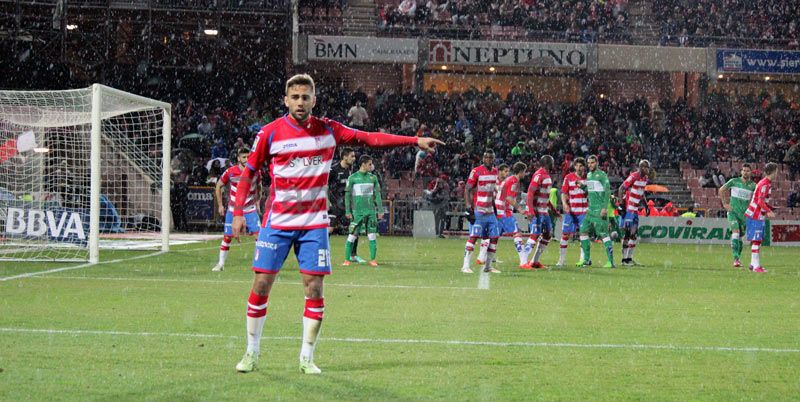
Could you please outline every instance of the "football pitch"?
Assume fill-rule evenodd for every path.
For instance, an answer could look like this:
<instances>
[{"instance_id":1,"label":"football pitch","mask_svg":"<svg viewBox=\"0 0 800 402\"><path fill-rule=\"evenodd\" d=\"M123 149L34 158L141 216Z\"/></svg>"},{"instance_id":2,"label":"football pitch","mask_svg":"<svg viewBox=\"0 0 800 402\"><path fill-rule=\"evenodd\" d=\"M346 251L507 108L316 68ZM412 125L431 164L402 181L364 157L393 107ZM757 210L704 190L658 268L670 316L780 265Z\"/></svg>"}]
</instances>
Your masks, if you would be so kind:
<instances>
[{"instance_id":1,"label":"football pitch","mask_svg":"<svg viewBox=\"0 0 800 402\"><path fill-rule=\"evenodd\" d=\"M324 373L314 377L298 372L303 296L296 260L291 254L272 292L257 371L242 375L233 369L245 350L245 303L253 276L249 267L253 251L253 239L233 244L224 273L210 272L217 259L219 240L178 246L167 254L146 256L146 252L103 252L100 260L117 262L95 265L0 262L0 401L49 400L323 400L726 400L795 400L800 397L800 253L797 248L763 247L762 262L769 272L761 275L730 267L730 247L639 244L635 257L644 267L604 269L605 256L599 244L593 245L594 267L523 271L517 268L517 256L510 241L501 241L498 255L502 272L482 281L480 274L460 274L464 240L379 237L378 268L361 265L341 267L344 237L331 237L334 274L325 279L326 311L315 360ZM546 250L542 261L550 266L559 258L557 242ZM579 243L570 243L569 262L577 261ZM369 254L366 240L362 238L359 255ZM620 257L619 243L614 243L617 262ZM750 262L748 246L742 263Z\"/></svg>"}]
</instances>

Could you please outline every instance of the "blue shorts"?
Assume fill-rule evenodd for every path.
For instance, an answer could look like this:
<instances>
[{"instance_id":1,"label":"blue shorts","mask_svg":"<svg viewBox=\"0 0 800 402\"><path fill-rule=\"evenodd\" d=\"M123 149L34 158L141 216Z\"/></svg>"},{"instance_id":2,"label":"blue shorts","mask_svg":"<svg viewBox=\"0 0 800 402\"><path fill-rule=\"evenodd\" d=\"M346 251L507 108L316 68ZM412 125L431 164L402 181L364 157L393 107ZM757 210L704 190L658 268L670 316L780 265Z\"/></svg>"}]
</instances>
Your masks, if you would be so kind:
<instances>
[{"instance_id":1,"label":"blue shorts","mask_svg":"<svg viewBox=\"0 0 800 402\"><path fill-rule=\"evenodd\" d=\"M475 221L470 226L470 237L491 238L498 238L500 235L500 230L496 216L492 213L487 214L475 212Z\"/></svg>"},{"instance_id":2,"label":"blue shorts","mask_svg":"<svg viewBox=\"0 0 800 402\"><path fill-rule=\"evenodd\" d=\"M253 211L254 212L247 213L243 215L245 219L247 231L248 234L255 234L259 233L260 229L260 225L259 223L260 219L257 212ZM233 213L230 211L228 211L225 216L224 233L225 236L233 236L232 226L233 218Z\"/></svg>"},{"instance_id":3,"label":"blue shorts","mask_svg":"<svg viewBox=\"0 0 800 402\"><path fill-rule=\"evenodd\" d=\"M511 216L512 217L506 217L498 218L499 228L501 234L509 234L518 233L519 229L515 217Z\"/></svg>"},{"instance_id":4,"label":"blue shorts","mask_svg":"<svg viewBox=\"0 0 800 402\"><path fill-rule=\"evenodd\" d=\"M626 211L624 216L620 217L621 221L620 227L624 228L631 228L638 227L639 223L639 215L635 212Z\"/></svg>"},{"instance_id":5,"label":"blue shorts","mask_svg":"<svg viewBox=\"0 0 800 402\"><path fill-rule=\"evenodd\" d=\"M271 228L268 221L266 226L259 232L252 269L257 272L276 274L280 271L292 246L298 262L300 273L314 275L326 275L331 273L330 252L328 233L328 228L319 228L315 229L286 231Z\"/></svg>"},{"instance_id":6,"label":"blue shorts","mask_svg":"<svg viewBox=\"0 0 800 402\"><path fill-rule=\"evenodd\" d=\"M764 236L765 221L759 220L755 220L747 217L746 222L747 229L746 234L748 241L762 241Z\"/></svg>"},{"instance_id":7,"label":"blue shorts","mask_svg":"<svg viewBox=\"0 0 800 402\"><path fill-rule=\"evenodd\" d=\"M530 233L533 234L540 235L546 232L552 234L553 230L552 222L549 215L540 215L536 214L532 219L530 226Z\"/></svg>"},{"instance_id":8,"label":"blue shorts","mask_svg":"<svg viewBox=\"0 0 800 402\"><path fill-rule=\"evenodd\" d=\"M570 234L574 233L579 232L580 226L585 218L585 214L563 214L562 230L562 234Z\"/></svg>"}]
</instances>

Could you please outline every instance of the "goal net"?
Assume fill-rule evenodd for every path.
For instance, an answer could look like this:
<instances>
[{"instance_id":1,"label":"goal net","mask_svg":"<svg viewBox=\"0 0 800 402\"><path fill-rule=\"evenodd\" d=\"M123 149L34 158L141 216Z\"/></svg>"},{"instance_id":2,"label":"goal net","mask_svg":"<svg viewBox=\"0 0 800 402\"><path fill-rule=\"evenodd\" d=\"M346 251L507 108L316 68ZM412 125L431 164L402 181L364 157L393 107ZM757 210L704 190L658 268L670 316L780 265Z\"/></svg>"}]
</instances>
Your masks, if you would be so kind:
<instances>
[{"instance_id":1,"label":"goal net","mask_svg":"<svg viewBox=\"0 0 800 402\"><path fill-rule=\"evenodd\" d=\"M96 84L89 88L61 91L0 91L0 233L0 260L49 261L98 261L100 248L167 251L170 223L169 192L171 109L168 104Z\"/></svg>"}]
</instances>

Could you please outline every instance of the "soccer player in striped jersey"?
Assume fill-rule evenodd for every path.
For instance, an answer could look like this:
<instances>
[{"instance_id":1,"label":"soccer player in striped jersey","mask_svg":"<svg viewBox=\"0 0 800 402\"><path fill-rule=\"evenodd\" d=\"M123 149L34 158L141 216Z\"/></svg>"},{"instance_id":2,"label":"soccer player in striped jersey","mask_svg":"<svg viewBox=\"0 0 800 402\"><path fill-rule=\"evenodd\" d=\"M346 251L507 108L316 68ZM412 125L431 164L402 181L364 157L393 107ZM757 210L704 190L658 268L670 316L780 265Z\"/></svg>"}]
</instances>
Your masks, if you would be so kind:
<instances>
[{"instance_id":1,"label":"soccer player in striped jersey","mask_svg":"<svg viewBox=\"0 0 800 402\"><path fill-rule=\"evenodd\" d=\"M639 163L639 169L631 173L618 189L619 196L625 203L625 214L622 219L622 228L624 235L622 242L622 265L629 266L639 265L632 259L637 242L638 226L638 209L640 205L645 205L645 187L648 182L648 177L650 170L650 164L648 160L641 160Z\"/></svg>"},{"instance_id":2,"label":"soccer player in striped jersey","mask_svg":"<svg viewBox=\"0 0 800 402\"><path fill-rule=\"evenodd\" d=\"M547 269L539 260L552 236L553 228L549 212L554 208L550 202L550 192L553 182L549 174L554 165L554 158L549 155L545 155L540 158L540 168L533 175L527 193L527 214L530 220L530 236L525 245L524 252L526 263L519 267L523 269ZM530 262L526 262L532 250L534 255Z\"/></svg>"},{"instance_id":3,"label":"soccer player in striped jersey","mask_svg":"<svg viewBox=\"0 0 800 402\"><path fill-rule=\"evenodd\" d=\"M562 236L560 244L560 254L557 266L560 267L565 266L568 243L570 235L578 232L588 209L588 201L585 189L586 167L586 163L584 158L578 157L573 162L574 171L565 176L561 190L561 198L564 215L562 226ZM581 250L581 261L585 260L582 247Z\"/></svg>"},{"instance_id":4,"label":"soccer player in striped jersey","mask_svg":"<svg viewBox=\"0 0 800 402\"><path fill-rule=\"evenodd\" d=\"M237 151L237 164L227 169L220 177L216 184L215 191L219 214L225 216L224 235L220 248L219 259L217 264L211 270L215 272L223 271L227 256L231 243L233 234L232 227L234 206L236 201L237 191L237 186L239 182L241 173L246 167L245 165L250 152L249 148L243 147ZM258 171L254 179L256 186L251 186L250 191L246 198L244 209L244 215L248 233L252 235L257 235L260 229L259 224L259 219L258 204L261 191L261 177ZM229 197L227 213L222 201L222 190L227 184L229 188Z\"/></svg>"},{"instance_id":5,"label":"soccer player in striped jersey","mask_svg":"<svg viewBox=\"0 0 800 402\"><path fill-rule=\"evenodd\" d=\"M778 165L771 162L766 164L764 171L765 177L758 182L756 186L751 200L745 213L747 220L747 238L751 243L751 262L749 266L750 270L757 273L764 273L768 271L761 265L760 258L760 246L763 240L766 218L775 218L774 208L769 204L770 200L772 185L772 181L777 173Z\"/></svg>"},{"instance_id":6,"label":"soccer player in striped jersey","mask_svg":"<svg viewBox=\"0 0 800 402\"><path fill-rule=\"evenodd\" d=\"M743 246L741 235L746 231L745 214L748 207L756 185L752 180L752 172L751 165L746 163L741 166L740 177L733 177L719 189L719 194L723 206L727 211L727 218L731 231L731 243L733 258L733 267L741 267L740 259Z\"/></svg>"},{"instance_id":7,"label":"soccer player in striped jersey","mask_svg":"<svg viewBox=\"0 0 800 402\"><path fill-rule=\"evenodd\" d=\"M504 233L502 225L501 213L499 212L498 205L502 183L509 177L510 169L507 164L500 164L497 168L498 174L495 189L495 211L497 215L498 225L500 232L501 237ZM480 266L484 265L490 243L490 239L483 239L480 244L478 257L476 261L477 265ZM495 253L495 257L492 263L497 264L498 262Z\"/></svg>"},{"instance_id":8,"label":"soccer player in striped jersey","mask_svg":"<svg viewBox=\"0 0 800 402\"><path fill-rule=\"evenodd\" d=\"M492 263L496 250L497 243L500 235L497 219L494 210L494 205L495 190L498 174L497 168L493 166L495 155L493 150L487 148L483 155L483 165L473 168L466 183L464 197L467 213L474 216L474 221L470 226L470 234L465 246L465 252L461 272L466 273L474 273L470 267L470 259L475 247L475 243L478 238L490 240L483 270L486 272L499 273L498 269L492 268Z\"/></svg>"},{"instance_id":9,"label":"soccer player in striped jersey","mask_svg":"<svg viewBox=\"0 0 800 402\"><path fill-rule=\"evenodd\" d=\"M514 245L519 257L519 265L522 266L527 263L522 236L513 213L522 210L519 202L520 190L520 181L525 174L528 166L522 162L516 162L511 169L511 174L504 178L497 192L495 202L495 206L501 234L508 234L513 237Z\"/></svg>"},{"instance_id":10,"label":"soccer player in striped jersey","mask_svg":"<svg viewBox=\"0 0 800 402\"><path fill-rule=\"evenodd\" d=\"M247 303L246 323L247 333L247 347L244 357L236 366L238 372L249 372L255 369L259 355L261 334L267 311L269 294L289 252L293 248L300 269L305 297L305 306L303 316L303 332L300 355L300 372L308 374L318 374L322 371L314 363L313 355L324 312L323 284L324 276L331 273L330 252L328 235L327 186L333 155L338 144L366 145L371 147L418 146L428 152L444 142L431 138L402 136L356 130L330 119L313 117L311 113L316 101L314 81L308 74L298 74L286 81L284 103L290 113L264 126L257 135L239 183L239 192L248 194L254 175L266 164L271 178L270 192L264 210L264 216L256 245L253 266L255 277ZM233 234L238 237L244 226L244 198L239 197L234 207Z\"/></svg>"}]
</instances>

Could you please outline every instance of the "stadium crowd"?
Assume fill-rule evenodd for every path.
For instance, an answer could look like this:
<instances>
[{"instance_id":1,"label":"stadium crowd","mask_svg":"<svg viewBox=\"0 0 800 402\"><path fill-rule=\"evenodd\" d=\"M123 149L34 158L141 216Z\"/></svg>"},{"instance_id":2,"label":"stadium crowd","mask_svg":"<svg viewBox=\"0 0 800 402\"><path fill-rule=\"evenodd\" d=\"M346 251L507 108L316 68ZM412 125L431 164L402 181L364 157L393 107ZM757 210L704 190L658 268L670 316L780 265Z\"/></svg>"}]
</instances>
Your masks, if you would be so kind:
<instances>
[{"instance_id":1,"label":"stadium crowd","mask_svg":"<svg viewBox=\"0 0 800 402\"><path fill-rule=\"evenodd\" d=\"M695 38L714 37L757 38L769 43L774 40L778 44L784 44L796 49L799 45L800 33L800 3L792 0L759 0L746 2L738 0L702 0L690 2L676 0L652 1L653 14L661 26L662 44L679 44L683 46L691 46L704 45Z\"/></svg>"},{"instance_id":2,"label":"stadium crowd","mask_svg":"<svg viewBox=\"0 0 800 402\"><path fill-rule=\"evenodd\" d=\"M407 147L386 151L371 150L382 178L399 178L402 172L412 171L426 183L436 177L446 177L454 195L460 191L459 181L465 179L471 168L480 163L480 155L487 147L495 150L498 163L526 162L530 167L541 154L554 155L560 174L566 174L574 157L598 154L602 168L612 177L624 177L640 158L647 158L658 168L677 167L678 161L688 161L695 169L707 169L704 185L717 187L722 180L735 176L736 172L720 171L716 161L784 162L790 167L790 179L796 179L800 170L800 112L800 102L777 95L710 92L700 107L688 107L685 103L666 100L651 104L642 99L619 101L590 96L575 104L539 103L533 95L533 88L514 88L504 97L489 88L471 88L463 93L438 91L434 86L420 94L399 93L379 88L371 98L360 88L352 92L341 85L320 85L315 114L361 127L399 134L436 137L447 143L435 153L430 155ZM242 111L187 100L179 101L175 108L174 141L178 148L173 166L181 181L196 185L213 185L239 147L249 145L262 125L282 115L282 105L254 98Z\"/></svg>"},{"instance_id":3,"label":"stadium crowd","mask_svg":"<svg viewBox=\"0 0 800 402\"><path fill-rule=\"evenodd\" d=\"M465 0L403 0L399 3L390 1L377 1L379 28L384 30L413 29L419 26L435 26L439 28L462 28L479 35L481 26L517 27L530 33L543 31L563 33L565 39L576 41L593 41L596 34L620 34L626 32L627 26L626 0L574 0L559 2L546 2L531 0L497 0L487 1Z\"/></svg>"}]
</instances>

